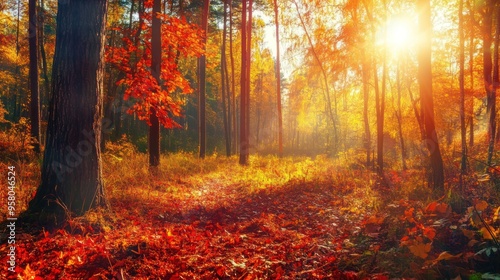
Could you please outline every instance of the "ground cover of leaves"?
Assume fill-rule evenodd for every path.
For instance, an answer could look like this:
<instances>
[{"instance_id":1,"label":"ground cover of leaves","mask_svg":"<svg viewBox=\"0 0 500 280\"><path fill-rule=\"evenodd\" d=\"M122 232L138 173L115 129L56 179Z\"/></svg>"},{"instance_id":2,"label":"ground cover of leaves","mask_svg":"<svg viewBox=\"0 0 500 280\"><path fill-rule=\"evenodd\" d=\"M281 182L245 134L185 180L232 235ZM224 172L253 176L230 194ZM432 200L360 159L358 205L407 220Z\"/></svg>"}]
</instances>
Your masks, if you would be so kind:
<instances>
[{"instance_id":1,"label":"ground cover of leaves","mask_svg":"<svg viewBox=\"0 0 500 280\"><path fill-rule=\"evenodd\" d=\"M4 279L387 279L391 278L452 279L495 279L498 275L499 252L494 243L498 228L498 210L485 200L475 200L476 211L457 213L445 202L430 201L402 198L401 181L419 177L416 173L393 173L382 182L371 171L342 168L325 158L309 159L255 159L247 168L238 166L235 159L213 158L201 163L185 155L177 155L168 167L151 177L148 170L118 156L106 157L106 186L111 208L91 212L83 217L70 219L62 229L36 231L23 227L16 235L16 274L6 272L6 265L0 265L0 277ZM7 244L1 244L0 251L2 264L6 264ZM484 234L488 227L492 230L490 238Z\"/></svg>"}]
</instances>

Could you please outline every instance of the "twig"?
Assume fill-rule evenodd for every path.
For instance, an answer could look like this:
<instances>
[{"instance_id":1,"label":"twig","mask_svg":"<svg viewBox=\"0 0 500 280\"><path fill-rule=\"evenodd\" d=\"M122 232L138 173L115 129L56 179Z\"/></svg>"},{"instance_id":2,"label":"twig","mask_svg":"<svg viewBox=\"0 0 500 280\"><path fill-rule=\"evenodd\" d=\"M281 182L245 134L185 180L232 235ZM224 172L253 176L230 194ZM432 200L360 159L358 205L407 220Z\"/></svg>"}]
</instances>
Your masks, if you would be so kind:
<instances>
[{"instance_id":1,"label":"twig","mask_svg":"<svg viewBox=\"0 0 500 280\"><path fill-rule=\"evenodd\" d=\"M476 208L475 204L473 207L474 211L481 221L489 233L492 238L492 239L497 247L500 248L500 244L496 237L494 232L492 231L490 227L484 220L481 216Z\"/></svg>"}]
</instances>

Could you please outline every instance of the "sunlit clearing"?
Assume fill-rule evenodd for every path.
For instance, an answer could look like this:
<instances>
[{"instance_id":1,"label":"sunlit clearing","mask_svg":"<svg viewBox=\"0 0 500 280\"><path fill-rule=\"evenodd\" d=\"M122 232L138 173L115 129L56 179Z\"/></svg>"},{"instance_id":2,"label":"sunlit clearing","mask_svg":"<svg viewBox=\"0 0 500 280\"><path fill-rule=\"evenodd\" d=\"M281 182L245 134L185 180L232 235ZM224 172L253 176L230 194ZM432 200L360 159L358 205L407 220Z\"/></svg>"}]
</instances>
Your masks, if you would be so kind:
<instances>
[{"instance_id":1,"label":"sunlit clearing","mask_svg":"<svg viewBox=\"0 0 500 280\"><path fill-rule=\"evenodd\" d=\"M388 21L386 27L386 43L389 48L396 50L406 49L410 47L415 43L416 31L413 23L409 19L405 18L401 18L397 17L399 18L394 18Z\"/></svg>"}]
</instances>

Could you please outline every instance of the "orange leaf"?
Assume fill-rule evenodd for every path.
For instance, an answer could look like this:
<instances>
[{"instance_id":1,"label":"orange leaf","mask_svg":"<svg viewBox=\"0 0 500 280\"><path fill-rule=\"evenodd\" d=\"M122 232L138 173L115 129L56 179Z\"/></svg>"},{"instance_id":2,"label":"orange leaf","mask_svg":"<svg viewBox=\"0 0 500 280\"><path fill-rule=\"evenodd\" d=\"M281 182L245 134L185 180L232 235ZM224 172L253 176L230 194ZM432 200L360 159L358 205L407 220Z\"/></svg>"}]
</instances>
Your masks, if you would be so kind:
<instances>
[{"instance_id":1,"label":"orange leaf","mask_svg":"<svg viewBox=\"0 0 500 280\"><path fill-rule=\"evenodd\" d=\"M423 259L427 258L429 251L430 253L431 247L431 243L425 243L415 242L414 244L409 246L409 248L412 254Z\"/></svg>"},{"instance_id":2,"label":"orange leaf","mask_svg":"<svg viewBox=\"0 0 500 280\"><path fill-rule=\"evenodd\" d=\"M488 203L486 201L482 200L480 201L479 202L475 204L475 207L477 211L483 211L488 207Z\"/></svg>"}]
</instances>

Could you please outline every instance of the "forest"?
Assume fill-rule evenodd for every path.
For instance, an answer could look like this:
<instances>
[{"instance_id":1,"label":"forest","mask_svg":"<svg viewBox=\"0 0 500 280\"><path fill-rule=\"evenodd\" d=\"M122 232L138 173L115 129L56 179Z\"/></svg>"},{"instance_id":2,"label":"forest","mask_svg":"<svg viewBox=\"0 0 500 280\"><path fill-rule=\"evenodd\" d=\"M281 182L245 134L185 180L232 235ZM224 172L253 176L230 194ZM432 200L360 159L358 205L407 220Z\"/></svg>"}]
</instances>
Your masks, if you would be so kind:
<instances>
[{"instance_id":1,"label":"forest","mask_svg":"<svg viewBox=\"0 0 500 280\"><path fill-rule=\"evenodd\" d=\"M496 92L500 85L500 1L493 0L18 0L0 1L0 279L380 279L500 279L500 125Z\"/></svg>"}]
</instances>

